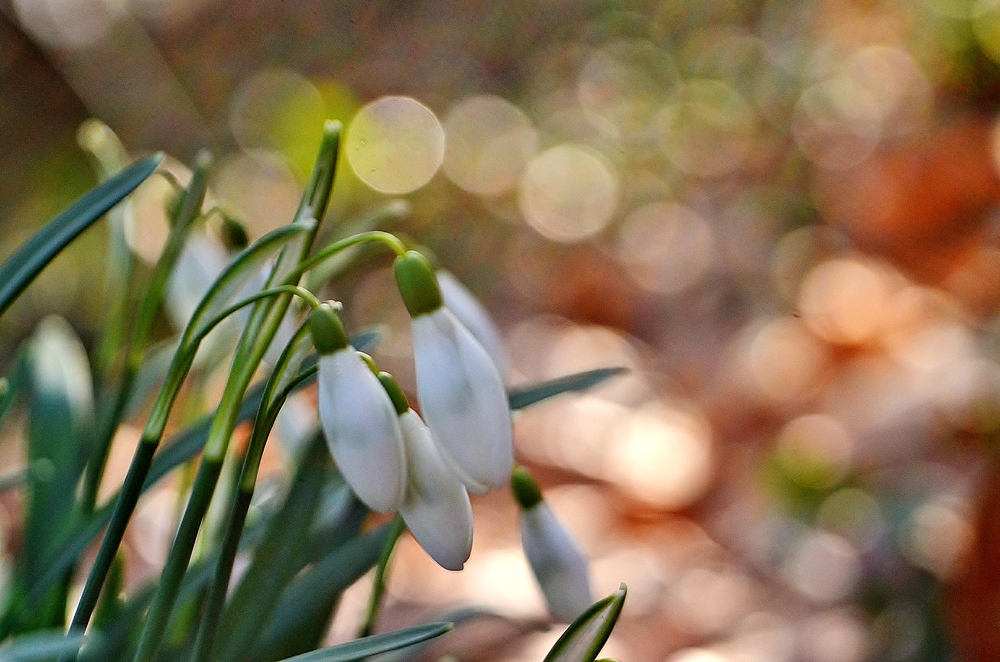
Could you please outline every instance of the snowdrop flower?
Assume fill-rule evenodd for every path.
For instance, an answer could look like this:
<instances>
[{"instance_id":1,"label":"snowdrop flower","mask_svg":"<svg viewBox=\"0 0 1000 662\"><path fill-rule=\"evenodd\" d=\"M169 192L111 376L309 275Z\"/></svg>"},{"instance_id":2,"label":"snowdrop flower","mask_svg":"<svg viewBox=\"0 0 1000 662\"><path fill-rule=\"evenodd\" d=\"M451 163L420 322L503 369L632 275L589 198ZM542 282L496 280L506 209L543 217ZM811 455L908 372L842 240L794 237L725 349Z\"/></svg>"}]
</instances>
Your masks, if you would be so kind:
<instances>
[{"instance_id":1,"label":"snowdrop flower","mask_svg":"<svg viewBox=\"0 0 1000 662\"><path fill-rule=\"evenodd\" d=\"M442 457L430 431L416 412L410 408L402 391L392 376L383 372L379 376L397 411L404 442L408 480L405 497L399 512L416 541L442 567L449 570L461 570L470 556L473 537L473 516L469 497L465 487L451 471Z\"/></svg>"},{"instance_id":2,"label":"snowdrop flower","mask_svg":"<svg viewBox=\"0 0 1000 662\"><path fill-rule=\"evenodd\" d=\"M441 448L447 462L470 491L478 494L507 483L513 463L513 446L510 411L503 381L495 365L483 347L443 304L441 291L430 265L421 253L410 251L396 259L394 270L402 298L411 316L417 387L422 413Z\"/></svg>"},{"instance_id":3,"label":"snowdrop flower","mask_svg":"<svg viewBox=\"0 0 1000 662\"><path fill-rule=\"evenodd\" d=\"M166 286L164 295L166 313L174 327L179 330L183 329L208 290L229 262L229 257L222 245L205 234L193 234L187 240L180 252Z\"/></svg>"},{"instance_id":4,"label":"snowdrop flower","mask_svg":"<svg viewBox=\"0 0 1000 662\"><path fill-rule=\"evenodd\" d=\"M488 313L476 297L451 273L442 269L437 269L436 275L443 299L444 305L466 327L485 349L493 361L502 377L508 376L508 359L499 331Z\"/></svg>"},{"instance_id":5,"label":"snowdrop flower","mask_svg":"<svg viewBox=\"0 0 1000 662\"><path fill-rule=\"evenodd\" d=\"M309 319L310 329L318 355L318 401L320 422L330 450L344 478L363 503L373 510L385 513L397 509L403 503L406 487L406 471L403 439L395 409L385 390L374 373L349 343L346 331L332 305L325 303L313 311Z\"/></svg>"},{"instance_id":6,"label":"snowdrop flower","mask_svg":"<svg viewBox=\"0 0 1000 662\"><path fill-rule=\"evenodd\" d=\"M521 511L520 522L523 549L553 617L560 622L571 622L594 602L590 588L588 562L575 539L542 498L539 486L524 468L518 466L513 472L510 484Z\"/></svg>"}]
</instances>

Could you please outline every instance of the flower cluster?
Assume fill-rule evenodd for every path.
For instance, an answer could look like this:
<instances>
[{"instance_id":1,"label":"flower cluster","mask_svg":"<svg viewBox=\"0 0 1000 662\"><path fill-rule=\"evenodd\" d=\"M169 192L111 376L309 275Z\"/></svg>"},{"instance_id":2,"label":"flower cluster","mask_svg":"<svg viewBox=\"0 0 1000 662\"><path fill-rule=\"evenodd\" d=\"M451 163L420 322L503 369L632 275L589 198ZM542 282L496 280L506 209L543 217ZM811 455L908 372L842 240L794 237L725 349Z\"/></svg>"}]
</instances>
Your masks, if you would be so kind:
<instances>
[{"instance_id":1,"label":"flower cluster","mask_svg":"<svg viewBox=\"0 0 1000 662\"><path fill-rule=\"evenodd\" d=\"M371 369L349 343L342 323L332 304L322 304L310 316L310 327L319 356L319 417L331 451L343 475L363 503L379 512L399 511L415 539L443 568L461 570L472 549L472 514L467 491L481 493L506 483L513 467L512 429L505 387L494 362L473 335L445 307L435 274L422 254L411 251L397 258L395 269L402 298L413 319L413 336L418 395L427 424L411 409L392 376Z\"/></svg>"},{"instance_id":2,"label":"flower cluster","mask_svg":"<svg viewBox=\"0 0 1000 662\"><path fill-rule=\"evenodd\" d=\"M394 270L402 299L411 317L417 390L425 422L411 409L401 388L390 374L378 371L371 359L352 348L335 306L326 302L314 310L308 323L319 355L319 418L331 451L344 477L364 504L379 512L398 510L415 539L438 564L447 569L460 571L471 553L473 524L469 492L482 493L509 483L521 508L522 540L527 557L555 619L570 622L592 603L586 560L572 537L541 498L539 487L522 467L514 470L511 416L501 371L505 369L501 345L478 302L444 271L436 274L422 254L410 250L396 259ZM470 320L475 333L455 315L454 308Z\"/></svg>"}]
</instances>

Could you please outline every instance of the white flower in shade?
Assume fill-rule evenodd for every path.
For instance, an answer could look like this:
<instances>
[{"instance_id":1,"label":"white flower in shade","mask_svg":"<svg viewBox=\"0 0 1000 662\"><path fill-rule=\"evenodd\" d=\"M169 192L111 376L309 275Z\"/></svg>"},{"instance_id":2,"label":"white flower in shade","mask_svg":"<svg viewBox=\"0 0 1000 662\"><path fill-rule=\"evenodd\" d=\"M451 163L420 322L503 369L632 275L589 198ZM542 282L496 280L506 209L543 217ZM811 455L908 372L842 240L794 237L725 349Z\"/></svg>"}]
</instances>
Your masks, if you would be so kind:
<instances>
[{"instance_id":1,"label":"white flower in shade","mask_svg":"<svg viewBox=\"0 0 1000 662\"><path fill-rule=\"evenodd\" d=\"M183 329L208 290L224 269L229 261L229 257L222 245L205 234L191 234L185 243L178 256L171 274L167 282L164 294L166 313L174 327L179 330Z\"/></svg>"},{"instance_id":2,"label":"white flower in shade","mask_svg":"<svg viewBox=\"0 0 1000 662\"><path fill-rule=\"evenodd\" d=\"M481 493L507 482L513 465L513 446L511 420L506 390L496 366L483 347L443 304L440 288L430 266L421 254L411 251L397 259L394 268L402 297L412 318L412 331L417 387L423 416L438 442L446 460L470 492Z\"/></svg>"},{"instance_id":3,"label":"white flower in shade","mask_svg":"<svg viewBox=\"0 0 1000 662\"><path fill-rule=\"evenodd\" d=\"M441 456L428 428L411 408L398 416L405 443L408 479L405 498L398 511L417 542L439 565L448 570L461 570L470 556L473 537L473 516L469 497L465 487L451 471Z\"/></svg>"},{"instance_id":4,"label":"white flower in shade","mask_svg":"<svg viewBox=\"0 0 1000 662\"><path fill-rule=\"evenodd\" d=\"M444 304L472 334L489 354L502 377L506 377L508 373L508 360L501 335L489 314L479 301L460 281L447 271L440 269L436 273Z\"/></svg>"},{"instance_id":5,"label":"white flower in shade","mask_svg":"<svg viewBox=\"0 0 1000 662\"><path fill-rule=\"evenodd\" d=\"M330 304L323 304L310 316L310 327L318 353L318 404L321 426L331 452L344 478L363 503L372 509L383 513L398 509L404 499L407 479L404 452L404 444L395 409L381 383L366 363L348 343L346 331Z\"/></svg>"},{"instance_id":6,"label":"white flower in shade","mask_svg":"<svg viewBox=\"0 0 1000 662\"><path fill-rule=\"evenodd\" d=\"M594 602L590 586L588 562L576 540L542 498L537 484L523 468L519 467L514 470L512 478L512 488L521 510L520 523L523 549L553 617L560 622L571 622Z\"/></svg>"}]
</instances>

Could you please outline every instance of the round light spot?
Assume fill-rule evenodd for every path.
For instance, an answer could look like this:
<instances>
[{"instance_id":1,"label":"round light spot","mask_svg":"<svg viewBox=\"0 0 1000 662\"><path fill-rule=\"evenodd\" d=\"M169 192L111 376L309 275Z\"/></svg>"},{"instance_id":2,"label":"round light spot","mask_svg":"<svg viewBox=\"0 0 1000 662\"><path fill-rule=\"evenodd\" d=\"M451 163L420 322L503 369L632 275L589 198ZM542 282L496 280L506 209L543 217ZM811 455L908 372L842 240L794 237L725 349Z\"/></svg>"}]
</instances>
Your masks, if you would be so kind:
<instances>
[{"instance_id":1,"label":"round light spot","mask_svg":"<svg viewBox=\"0 0 1000 662\"><path fill-rule=\"evenodd\" d=\"M444 121L446 145L443 167L445 174L460 188L479 195L496 196L514 188L529 159L535 154L538 143L538 135L527 116L514 105L498 97L482 95L465 99L451 109Z\"/></svg>"},{"instance_id":2,"label":"round light spot","mask_svg":"<svg viewBox=\"0 0 1000 662\"><path fill-rule=\"evenodd\" d=\"M679 293L699 281L712 263L715 244L711 226L688 207L672 203L655 203L640 208L630 214L619 234L618 252L630 275L642 286L652 291L667 294Z\"/></svg>"},{"instance_id":3,"label":"round light spot","mask_svg":"<svg viewBox=\"0 0 1000 662\"><path fill-rule=\"evenodd\" d=\"M712 471L711 444L711 433L706 423L695 415L661 406L651 406L634 413L621 429L609 451L609 472L612 479L639 499L662 508L677 509L691 504L708 486Z\"/></svg>"},{"instance_id":4,"label":"round light spot","mask_svg":"<svg viewBox=\"0 0 1000 662\"><path fill-rule=\"evenodd\" d=\"M804 91L793 112L791 127L793 135L800 150L819 167L830 170L843 170L860 163L873 152L882 134L882 109L876 96L862 84L847 76L840 76L817 83Z\"/></svg>"},{"instance_id":5,"label":"round light spot","mask_svg":"<svg viewBox=\"0 0 1000 662\"><path fill-rule=\"evenodd\" d=\"M766 401L770 400L777 404L795 402L813 394L828 368L829 356L823 345L796 319L780 319L771 322L758 330L748 345L745 357L751 387Z\"/></svg>"},{"instance_id":6,"label":"round light spot","mask_svg":"<svg viewBox=\"0 0 1000 662\"><path fill-rule=\"evenodd\" d=\"M801 288L799 302L804 321L818 335L828 341L840 344L861 344L872 339L887 323L886 316L890 287L886 274L873 266L852 259L836 259L821 263L805 279Z\"/></svg>"},{"instance_id":7,"label":"round light spot","mask_svg":"<svg viewBox=\"0 0 1000 662\"><path fill-rule=\"evenodd\" d=\"M370 187L382 193L393 194L409 193L425 185L434 175L444 160L445 133L435 114L428 108L410 97L386 96L366 105L356 114L349 127L345 142L345 153L355 174Z\"/></svg>"},{"instance_id":8,"label":"round light spot","mask_svg":"<svg viewBox=\"0 0 1000 662\"><path fill-rule=\"evenodd\" d=\"M303 178L310 172L326 115L325 103L317 88L308 79L289 69L267 68L257 72L243 83L235 94L231 103L229 122L234 138L244 150L264 149L281 153L290 164L294 164Z\"/></svg>"},{"instance_id":9,"label":"round light spot","mask_svg":"<svg viewBox=\"0 0 1000 662\"><path fill-rule=\"evenodd\" d=\"M586 148L570 144L563 144L542 152L533 159L521 179L519 189L519 204L526 221L543 236L556 241L567 242L579 241L594 235L603 229L612 217L618 201L619 187L618 177L604 159Z\"/></svg>"},{"instance_id":10,"label":"round light spot","mask_svg":"<svg viewBox=\"0 0 1000 662\"><path fill-rule=\"evenodd\" d=\"M806 597L818 603L831 603L844 599L852 593L860 577L861 569L858 551L846 540L833 534L817 531L805 538L785 565L785 574L791 584Z\"/></svg>"},{"instance_id":11,"label":"round light spot","mask_svg":"<svg viewBox=\"0 0 1000 662\"><path fill-rule=\"evenodd\" d=\"M737 91L722 81L704 79L687 82L657 116L661 145L664 153L674 167L686 173L707 177L719 176L740 167L750 152L756 121L754 110Z\"/></svg>"},{"instance_id":12,"label":"round light spot","mask_svg":"<svg viewBox=\"0 0 1000 662\"><path fill-rule=\"evenodd\" d=\"M254 150L235 155L222 163L213 179L213 188L217 195L226 201L237 213L238 218L245 222L252 237L259 236L292 220L298 205L303 190L283 157L272 152Z\"/></svg>"},{"instance_id":13,"label":"round light spot","mask_svg":"<svg viewBox=\"0 0 1000 662\"><path fill-rule=\"evenodd\" d=\"M645 130L661 104L664 92L676 86L679 81L679 74L666 52L646 40L620 40L607 45L595 51L589 56L580 73L577 91L580 105L608 122L621 136L639 136Z\"/></svg>"},{"instance_id":14,"label":"round light spot","mask_svg":"<svg viewBox=\"0 0 1000 662\"><path fill-rule=\"evenodd\" d=\"M844 426L833 417L822 414L809 414L797 418L786 424L779 434L777 442L777 458L783 469L799 484L809 488L822 489L833 487L846 476L851 467L853 456L853 444Z\"/></svg>"}]
</instances>

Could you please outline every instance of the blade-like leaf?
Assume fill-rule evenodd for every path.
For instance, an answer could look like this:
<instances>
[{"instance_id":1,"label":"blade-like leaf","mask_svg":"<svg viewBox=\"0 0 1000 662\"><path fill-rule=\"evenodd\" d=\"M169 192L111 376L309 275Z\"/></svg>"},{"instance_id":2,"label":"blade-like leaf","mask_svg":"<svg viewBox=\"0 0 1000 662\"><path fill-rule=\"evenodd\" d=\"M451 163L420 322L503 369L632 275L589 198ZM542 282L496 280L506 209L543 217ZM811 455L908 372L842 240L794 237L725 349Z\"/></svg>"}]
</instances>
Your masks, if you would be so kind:
<instances>
[{"instance_id":1,"label":"blade-like leaf","mask_svg":"<svg viewBox=\"0 0 1000 662\"><path fill-rule=\"evenodd\" d=\"M320 502L322 488L329 463L329 454L324 439L319 435L310 445L300 465L281 510L271 521L264 539L255 551L253 560L234 591L219 623L219 660L235 660L246 656L241 653L253 647L256 637L267 622L287 583L291 581L301 566L306 551L307 535L313 515Z\"/></svg>"},{"instance_id":2,"label":"blade-like leaf","mask_svg":"<svg viewBox=\"0 0 1000 662\"><path fill-rule=\"evenodd\" d=\"M618 591L591 606L572 623L554 645L542 662L593 662L610 635L621 611L626 595L627 587L623 582Z\"/></svg>"},{"instance_id":3,"label":"blade-like leaf","mask_svg":"<svg viewBox=\"0 0 1000 662\"><path fill-rule=\"evenodd\" d=\"M75 654L88 639L83 635L67 635L60 631L37 633L16 638L7 646L0 649L0 662L46 662L59 656Z\"/></svg>"},{"instance_id":4,"label":"blade-like leaf","mask_svg":"<svg viewBox=\"0 0 1000 662\"><path fill-rule=\"evenodd\" d=\"M104 506L95 511L88 522L80 526L58 555L44 563L45 572L30 589L23 601L30 608L49 587L70 568L110 521L116 497L112 497ZM204 447L211 422L211 416L206 416L177 434L170 441L166 442L154 459L143 487L146 491L175 469L196 455ZM238 416L238 422L251 420L259 406L264 384L262 381L248 390ZM384 332L378 328L363 331L351 336L351 343L361 351L373 346L383 338ZM0 633L9 630L14 612L22 607L14 600L12 608L0 623ZM315 356L310 356L303 363L303 372L315 364ZM314 381L313 377L300 382L299 388L306 386Z\"/></svg>"},{"instance_id":5,"label":"blade-like leaf","mask_svg":"<svg viewBox=\"0 0 1000 662\"><path fill-rule=\"evenodd\" d=\"M26 384L30 402L28 409L27 458L36 476L27 492L27 504L17 569L18 583L31 584L46 572L45 559L54 554L74 529L78 513L75 507L75 489L84 466L87 451L85 443L90 437L93 420L92 380L88 358L81 342L69 325L62 318L50 317L42 321L28 346L28 375ZM64 620L66 591L69 579L65 574L58 589L49 594L43 606L33 612L32 629L60 626Z\"/></svg>"},{"instance_id":6,"label":"blade-like leaf","mask_svg":"<svg viewBox=\"0 0 1000 662\"><path fill-rule=\"evenodd\" d=\"M366 637L328 648L287 658L282 662L352 662L374 655L410 646L439 636L446 633L452 629L452 623L431 623L383 634Z\"/></svg>"},{"instance_id":7,"label":"blade-like leaf","mask_svg":"<svg viewBox=\"0 0 1000 662\"><path fill-rule=\"evenodd\" d=\"M315 612L326 608L347 588L374 566L378 559L388 533L388 525L383 525L378 528L353 539L339 547L299 576L285 590L270 622L261 634L257 649L252 659L275 659L267 654L284 646L286 638L294 635L303 622L307 622Z\"/></svg>"},{"instance_id":8,"label":"blade-like leaf","mask_svg":"<svg viewBox=\"0 0 1000 662\"><path fill-rule=\"evenodd\" d=\"M163 153L157 153L141 160L83 195L57 216L17 250L0 268L0 316L4 313L17 297L27 286L63 248L136 188L153 173L163 158Z\"/></svg>"},{"instance_id":9,"label":"blade-like leaf","mask_svg":"<svg viewBox=\"0 0 1000 662\"><path fill-rule=\"evenodd\" d=\"M519 410L542 401L563 393L582 391L593 387L611 378L628 372L628 368L620 367L608 367L578 373L550 380L527 386L512 388L508 390L508 397L511 410Z\"/></svg>"}]
</instances>

